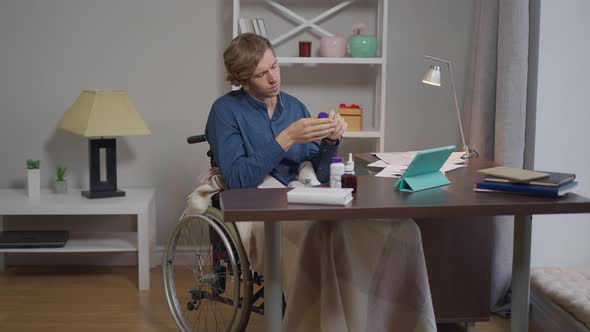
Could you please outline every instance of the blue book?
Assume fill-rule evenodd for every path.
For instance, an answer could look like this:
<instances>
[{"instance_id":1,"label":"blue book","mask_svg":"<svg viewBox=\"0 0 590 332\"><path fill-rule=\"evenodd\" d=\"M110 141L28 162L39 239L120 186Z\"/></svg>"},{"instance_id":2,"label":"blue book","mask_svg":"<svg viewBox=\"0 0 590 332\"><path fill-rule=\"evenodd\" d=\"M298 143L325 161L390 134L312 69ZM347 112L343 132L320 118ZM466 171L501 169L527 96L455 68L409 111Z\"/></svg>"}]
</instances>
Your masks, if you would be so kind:
<instances>
[{"instance_id":1,"label":"blue book","mask_svg":"<svg viewBox=\"0 0 590 332\"><path fill-rule=\"evenodd\" d=\"M481 181L476 183L476 191L508 192L515 193L519 193L555 197L560 197L571 191L576 187L578 183L574 181L568 182L558 186L551 186L535 185L519 183L510 183L487 181Z\"/></svg>"}]
</instances>

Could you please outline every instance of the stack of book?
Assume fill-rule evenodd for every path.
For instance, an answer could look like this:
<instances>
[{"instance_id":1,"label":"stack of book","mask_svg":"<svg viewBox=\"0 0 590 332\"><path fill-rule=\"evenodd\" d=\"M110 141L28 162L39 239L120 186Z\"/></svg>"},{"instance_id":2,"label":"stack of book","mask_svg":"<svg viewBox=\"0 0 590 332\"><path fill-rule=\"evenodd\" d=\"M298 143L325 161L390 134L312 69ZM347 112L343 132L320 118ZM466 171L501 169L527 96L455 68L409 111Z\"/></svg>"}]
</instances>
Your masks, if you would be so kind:
<instances>
[{"instance_id":1,"label":"stack of book","mask_svg":"<svg viewBox=\"0 0 590 332\"><path fill-rule=\"evenodd\" d=\"M480 173L486 174L485 180L476 183L474 190L480 192L504 192L526 194L554 197L561 197L572 191L578 184L575 180L575 174L554 172L538 171L506 167L497 167L479 170Z\"/></svg>"},{"instance_id":2,"label":"stack of book","mask_svg":"<svg viewBox=\"0 0 590 332\"><path fill-rule=\"evenodd\" d=\"M244 33L249 32L255 33L263 37L268 39L269 35L267 31L266 26L262 18L253 18L249 20L243 19L245 18L240 18L238 22L240 31L240 33Z\"/></svg>"}]
</instances>

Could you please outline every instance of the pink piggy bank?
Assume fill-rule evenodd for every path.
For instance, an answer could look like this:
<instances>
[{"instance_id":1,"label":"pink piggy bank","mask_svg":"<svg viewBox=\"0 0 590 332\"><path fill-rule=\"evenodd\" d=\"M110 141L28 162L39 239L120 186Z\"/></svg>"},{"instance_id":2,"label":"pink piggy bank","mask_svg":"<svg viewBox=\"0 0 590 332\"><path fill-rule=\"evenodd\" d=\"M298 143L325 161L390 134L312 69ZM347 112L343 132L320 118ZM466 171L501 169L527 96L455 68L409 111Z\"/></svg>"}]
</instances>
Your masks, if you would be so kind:
<instances>
[{"instance_id":1,"label":"pink piggy bank","mask_svg":"<svg viewBox=\"0 0 590 332\"><path fill-rule=\"evenodd\" d=\"M325 37L321 38L320 43L320 56L325 57L342 57L346 56L347 50L347 43L345 39L338 36L332 37Z\"/></svg>"}]
</instances>

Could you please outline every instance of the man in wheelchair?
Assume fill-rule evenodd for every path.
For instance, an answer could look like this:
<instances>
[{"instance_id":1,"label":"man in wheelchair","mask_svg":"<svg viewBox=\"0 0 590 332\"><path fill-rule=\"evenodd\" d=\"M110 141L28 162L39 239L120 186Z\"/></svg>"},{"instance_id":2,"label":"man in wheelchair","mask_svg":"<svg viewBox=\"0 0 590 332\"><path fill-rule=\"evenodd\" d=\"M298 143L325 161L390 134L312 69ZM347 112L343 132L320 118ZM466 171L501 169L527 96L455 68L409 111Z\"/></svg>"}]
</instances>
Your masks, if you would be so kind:
<instances>
[{"instance_id":1,"label":"man in wheelchair","mask_svg":"<svg viewBox=\"0 0 590 332\"><path fill-rule=\"evenodd\" d=\"M283 323L285 331L436 331L436 327L419 229L412 220L354 220L341 222L319 222L309 221L283 224L283 263L286 307ZM273 47L268 40L255 34L245 33L233 39L223 54L228 82L241 88L226 94L214 102L207 123L205 136L210 145L214 165L218 166L227 188L256 188L276 181L285 185L297 179L301 167L311 165L320 182L328 182L330 161L337 153L346 124L337 113L331 111L328 118L312 118L306 106L296 98L282 91L280 70ZM264 236L262 223L253 222L236 225L252 270L262 272L264 260Z\"/></svg>"}]
</instances>

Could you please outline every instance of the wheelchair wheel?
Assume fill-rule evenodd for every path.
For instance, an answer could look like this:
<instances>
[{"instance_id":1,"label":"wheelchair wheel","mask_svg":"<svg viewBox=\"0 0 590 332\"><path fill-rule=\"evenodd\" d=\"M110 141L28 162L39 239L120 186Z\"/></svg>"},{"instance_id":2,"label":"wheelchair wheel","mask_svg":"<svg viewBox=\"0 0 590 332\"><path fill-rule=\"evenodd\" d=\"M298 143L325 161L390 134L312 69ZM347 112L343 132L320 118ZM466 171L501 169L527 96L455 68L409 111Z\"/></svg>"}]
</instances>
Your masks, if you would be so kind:
<instances>
[{"instance_id":1,"label":"wheelchair wheel","mask_svg":"<svg viewBox=\"0 0 590 332\"><path fill-rule=\"evenodd\" d=\"M164 283L166 296L172 315L181 331L221 331L226 332L243 331L248 323L252 298L252 280L248 262L234 225L222 222L220 211L210 207L204 215L182 217L168 242L163 264Z\"/></svg>"}]
</instances>

